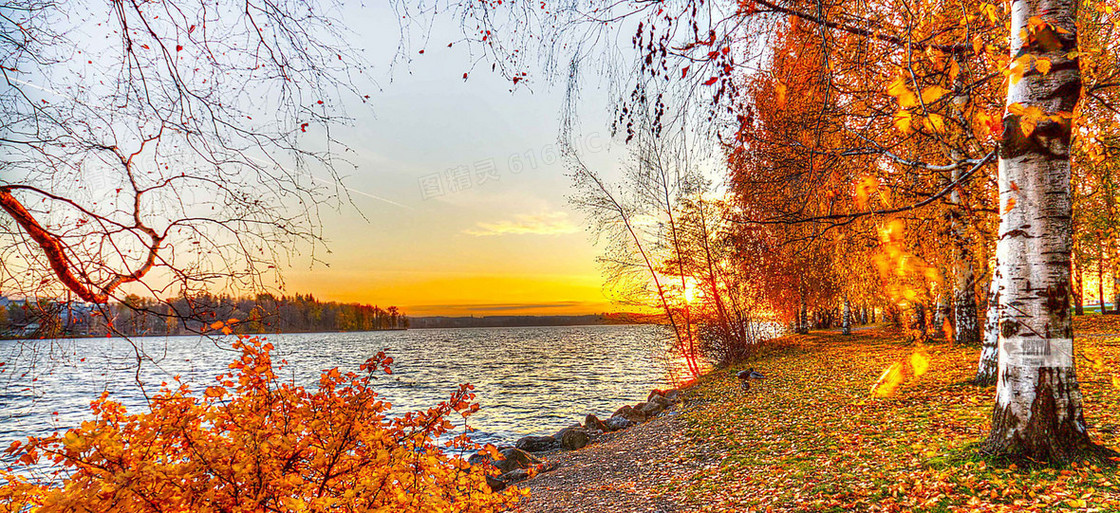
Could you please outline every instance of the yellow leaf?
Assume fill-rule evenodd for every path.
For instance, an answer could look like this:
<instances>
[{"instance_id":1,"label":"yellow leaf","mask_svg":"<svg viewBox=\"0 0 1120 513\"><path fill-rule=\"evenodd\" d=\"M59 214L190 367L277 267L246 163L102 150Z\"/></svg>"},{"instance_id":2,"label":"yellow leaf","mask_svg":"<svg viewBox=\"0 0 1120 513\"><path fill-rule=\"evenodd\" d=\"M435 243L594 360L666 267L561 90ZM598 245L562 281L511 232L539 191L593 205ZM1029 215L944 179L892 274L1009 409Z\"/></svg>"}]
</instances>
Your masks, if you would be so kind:
<instances>
[{"instance_id":1,"label":"yellow leaf","mask_svg":"<svg viewBox=\"0 0 1120 513\"><path fill-rule=\"evenodd\" d=\"M1009 198L1007 203L1002 212L1006 214L1014 208L1016 202L1015 198Z\"/></svg>"},{"instance_id":2,"label":"yellow leaf","mask_svg":"<svg viewBox=\"0 0 1120 513\"><path fill-rule=\"evenodd\" d=\"M775 86L775 92L777 101L779 105L785 105L787 92L787 86L779 81Z\"/></svg>"},{"instance_id":3,"label":"yellow leaf","mask_svg":"<svg viewBox=\"0 0 1120 513\"><path fill-rule=\"evenodd\" d=\"M995 23L998 21L998 17L997 6L993 4L983 4L980 9L986 14L989 19L990 23Z\"/></svg>"},{"instance_id":4,"label":"yellow leaf","mask_svg":"<svg viewBox=\"0 0 1120 513\"><path fill-rule=\"evenodd\" d=\"M901 107L905 109L917 105L917 98L914 93L909 90L904 79L900 77L897 77L888 88L888 92L891 96L895 97Z\"/></svg>"},{"instance_id":5,"label":"yellow leaf","mask_svg":"<svg viewBox=\"0 0 1120 513\"><path fill-rule=\"evenodd\" d=\"M949 92L948 90L939 86L935 85L927 88L922 92L922 102L925 104L929 104L935 102Z\"/></svg>"},{"instance_id":6,"label":"yellow leaf","mask_svg":"<svg viewBox=\"0 0 1120 513\"><path fill-rule=\"evenodd\" d=\"M909 111L905 110L899 110L894 117L894 124L902 133L909 134L911 131L911 127L912 117Z\"/></svg>"},{"instance_id":7,"label":"yellow leaf","mask_svg":"<svg viewBox=\"0 0 1120 513\"><path fill-rule=\"evenodd\" d=\"M1120 388L1120 376L1114 375L1111 379L1112 383L1115 388Z\"/></svg>"},{"instance_id":8,"label":"yellow leaf","mask_svg":"<svg viewBox=\"0 0 1120 513\"><path fill-rule=\"evenodd\" d=\"M920 376L926 373L930 366L929 361L930 359L928 354L923 350L915 352L911 355L910 362L913 372L915 376Z\"/></svg>"},{"instance_id":9,"label":"yellow leaf","mask_svg":"<svg viewBox=\"0 0 1120 513\"><path fill-rule=\"evenodd\" d=\"M945 129L944 119L941 115L937 114L930 114L928 117L928 124L930 129L936 132L943 132Z\"/></svg>"},{"instance_id":10,"label":"yellow leaf","mask_svg":"<svg viewBox=\"0 0 1120 513\"><path fill-rule=\"evenodd\" d=\"M1022 61L1024 57L1020 57L1009 64L1008 74L1011 84L1016 84L1021 81L1027 69L1026 63ZM1023 56L1028 58L1030 56Z\"/></svg>"},{"instance_id":11,"label":"yellow leaf","mask_svg":"<svg viewBox=\"0 0 1120 513\"><path fill-rule=\"evenodd\" d=\"M867 207L870 194L878 189L878 180L871 176L865 176L856 183L855 192L856 203L859 208L863 209Z\"/></svg>"},{"instance_id":12,"label":"yellow leaf","mask_svg":"<svg viewBox=\"0 0 1120 513\"><path fill-rule=\"evenodd\" d=\"M887 397L893 395L904 379L902 367L899 363L895 363L887 368L872 388L871 391L872 395L878 397Z\"/></svg>"},{"instance_id":13,"label":"yellow leaf","mask_svg":"<svg viewBox=\"0 0 1120 513\"><path fill-rule=\"evenodd\" d=\"M1044 58L1040 58L1035 61L1035 67L1038 71L1044 75L1048 74L1051 68L1051 60Z\"/></svg>"}]
</instances>

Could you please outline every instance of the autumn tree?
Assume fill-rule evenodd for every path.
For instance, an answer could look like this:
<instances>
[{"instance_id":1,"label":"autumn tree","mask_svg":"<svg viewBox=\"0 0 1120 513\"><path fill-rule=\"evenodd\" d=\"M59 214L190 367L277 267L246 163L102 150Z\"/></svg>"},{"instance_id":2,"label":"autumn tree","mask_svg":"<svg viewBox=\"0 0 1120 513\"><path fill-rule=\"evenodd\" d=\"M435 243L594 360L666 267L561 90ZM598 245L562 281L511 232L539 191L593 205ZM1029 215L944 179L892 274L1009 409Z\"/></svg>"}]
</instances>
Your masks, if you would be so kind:
<instances>
[{"instance_id":1,"label":"autumn tree","mask_svg":"<svg viewBox=\"0 0 1120 513\"><path fill-rule=\"evenodd\" d=\"M16 442L6 449L16 468L0 471L0 509L7 511L238 512L261 511L419 511L484 512L511 510L527 493L514 487L495 493L488 483L497 469L471 466L465 458L478 452L500 459L496 447L473 444L465 433L452 433L456 426L448 417L465 418L479 409L470 385L461 385L443 402L427 410L390 416L390 404L371 387L378 373L389 372L392 359L380 352L365 362L358 372L324 371L313 389L279 379L282 364L271 361L272 345L259 338L240 337L233 345L239 357L209 386L197 391L182 383L166 384L153 398L150 412L133 413L106 395L92 402L95 418L65 432Z\"/></svg>"},{"instance_id":2,"label":"autumn tree","mask_svg":"<svg viewBox=\"0 0 1120 513\"><path fill-rule=\"evenodd\" d=\"M1070 155L1075 121L1088 142L1081 153L1091 159L1107 145L1116 110L1110 96L1118 85L1112 39L1114 9L1103 5L1081 10L1070 1L1015 0L1008 6L982 2L940 3L885 0L867 3L760 0L737 2L605 2L590 0L540 8L547 16L534 16L537 6L448 2L450 10L463 16L464 36L483 50L515 85L534 79L523 71L533 59L554 64L540 75L547 77L594 64L596 43L628 45L633 53L605 60L634 74L620 88L616 129L627 142L646 131L661 138L673 120L699 115L709 122L695 131L725 144L740 194L769 198L746 202L743 224L802 225L786 230L806 248L830 248L830 235L869 219L880 228L878 250L898 271L887 285L901 287L922 325L936 303L952 304L951 325L957 343L979 343L979 297L990 302L978 379L984 381L998 362L997 400L988 452L1062 463L1099 452L1085 434L1076 382L1070 321ZM788 84L779 77L789 66L767 66L799 51L807 71ZM1078 44L1078 24L1090 27L1093 44ZM792 111L784 121L778 111L759 127L765 108ZM535 50L525 52L515 43L531 33ZM1073 109L1085 95L1090 108ZM865 226L847 235L868 236ZM852 189L866 183L863 199ZM641 122L652 110L655 120Z\"/></svg>"},{"instance_id":3,"label":"autumn tree","mask_svg":"<svg viewBox=\"0 0 1120 513\"><path fill-rule=\"evenodd\" d=\"M0 94L0 135L6 154L0 192L5 228L0 235L3 271L0 286L27 295L60 295L67 290L82 301L102 305L135 292L162 299L210 288L253 289L279 284L277 272L299 246L318 247L323 243L316 210L337 193L338 142L331 137L331 128L344 121L343 103L361 103L364 64L341 38L345 32L331 8L291 1L237 4L187 1L76 3L21 1L2 7L5 38L0 41L0 67L6 86Z\"/></svg>"},{"instance_id":4,"label":"autumn tree","mask_svg":"<svg viewBox=\"0 0 1120 513\"><path fill-rule=\"evenodd\" d=\"M1103 453L1087 435L1075 369L1070 297L1071 213L1070 150L1074 112L1082 92L1077 32L1077 3L1065 1L1021 1L1013 4L1010 46L1014 64L1030 70L1009 80L1003 135L1000 147L1000 181L1001 219L997 252L1000 293L999 329L1000 371L992 428L986 447L990 452L1042 461L1069 462Z\"/></svg>"}]
</instances>

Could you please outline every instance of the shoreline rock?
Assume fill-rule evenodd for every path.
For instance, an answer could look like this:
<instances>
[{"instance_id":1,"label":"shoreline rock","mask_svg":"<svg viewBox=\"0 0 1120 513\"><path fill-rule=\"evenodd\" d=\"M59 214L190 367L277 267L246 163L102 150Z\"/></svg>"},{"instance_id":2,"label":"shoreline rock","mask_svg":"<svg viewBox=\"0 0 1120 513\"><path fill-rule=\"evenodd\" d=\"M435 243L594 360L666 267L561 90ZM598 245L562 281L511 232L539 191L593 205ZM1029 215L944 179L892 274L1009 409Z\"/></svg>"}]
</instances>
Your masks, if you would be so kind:
<instances>
[{"instance_id":1,"label":"shoreline rock","mask_svg":"<svg viewBox=\"0 0 1120 513\"><path fill-rule=\"evenodd\" d=\"M473 454L467 461L472 465L492 465L501 472L498 476L487 476L487 482L494 491L503 489L508 485L556 468L556 464L542 459L537 455L550 454L560 451L575 451L588 446L604 433L617 432L648 421L662 414L673 405L681 402L681 391L677 389L664 390L652 389L647 397L646 401L620 407L607 419L601 420L594 414L587 414L582 424L576 422L551 436L526 436L517 440L514 447L498 447L502 459L495 460L486 454Z\"/></svg>"},{"instance_id":2,"label":"shoreline rock","mask_svg":"<svg viewBox=\"0 0 1120 513\"><path fill-rule=\"evenodd\" d=\"M528 452L544 452L560 446L560 442L556 437L550 436L524 436L515 443L515 448Z\"/></svg>"}]
</instances>

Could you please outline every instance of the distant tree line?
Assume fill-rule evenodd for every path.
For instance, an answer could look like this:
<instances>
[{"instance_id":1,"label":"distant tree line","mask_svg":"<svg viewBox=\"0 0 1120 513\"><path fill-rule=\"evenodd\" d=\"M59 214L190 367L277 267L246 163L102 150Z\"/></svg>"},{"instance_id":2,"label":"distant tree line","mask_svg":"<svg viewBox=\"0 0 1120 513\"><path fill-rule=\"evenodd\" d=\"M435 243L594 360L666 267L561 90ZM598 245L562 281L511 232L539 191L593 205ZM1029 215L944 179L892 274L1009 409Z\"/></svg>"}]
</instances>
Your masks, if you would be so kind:
<instances>
[{"instance_id":1,"label":"distant tree line","mask_svg":"<svg viewBox=\"0 0 1120 513\"><path fill-rule=\"evenodd\" d=\"M136 336L184 335L205 331L212 322L220 321L229 324L233 320L236 331L242 333L287 333L337 331L363 331L407 329L411 321L396 306L380 307L375 305L318 301L313 295L276 296L271 294L259 294L253 297L203 294L189 298L181 297L163 301L128 294L123 301L101 305L41 299L33 300L5 300L0 312L0 334L9 337L51 338L77 336L113 335Z\"/></svg>"},{"instance_id":2,"label":"distant tree line","mask_svg":"<svg viewBox=\"0 0 1120 513\"><path fill-rule=\"evenodd\" d=\"M410 319L410 327L417 328L455 328L478 327L519 327L542 326L612 325L623 324L641 324L658 323L662 321L662 316L658 315L631 313L602 313L604 314L534 316L524 315L452 317L446 316L418 317Z\"/></svg>"}]
</instances>

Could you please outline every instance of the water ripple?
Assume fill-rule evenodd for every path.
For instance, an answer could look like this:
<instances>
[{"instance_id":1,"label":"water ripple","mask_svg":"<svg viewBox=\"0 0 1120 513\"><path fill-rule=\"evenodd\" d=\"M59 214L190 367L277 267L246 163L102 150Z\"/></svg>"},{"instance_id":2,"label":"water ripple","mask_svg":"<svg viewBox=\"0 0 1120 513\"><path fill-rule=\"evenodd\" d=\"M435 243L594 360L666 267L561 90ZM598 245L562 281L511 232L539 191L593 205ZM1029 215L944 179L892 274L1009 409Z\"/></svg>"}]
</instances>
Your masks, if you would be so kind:
<instances>
[{"instance_id":1,"label":"water ripple","mask_svg":"<svg viewBox=\"0 0 1120 513\"><path fill-rule=\"evenodd\" d=\"M425 409L447 398L460 382L474 384L482 409L470 418L475 440L506 443L526 434L548 434L582 419L588 413L607 415L622 404L642 400L650 388L667 386L670 363L664 357L669 335L657 326L581 326L563 327L478 328L351 333L282 334L267 337L276 347L273 361L288 360L288 366L277 374L307 386L315 386L320 371L336 366L345 371L356 371L359 365L382 349L395 359L392 375L379 377L375 388L393 404L394 413ZM0 381L0 448L29 435L42 435L72 427L92 418L87 405L104 391L133 411L143 411L146 405L140 382L150 394L177 375L197 390L206 388L234 357L228 342L192 337L161 337L126 340L109 338L62 340L0 341L0 361L6 362ZM139 375L136 368L138 351L142 358Z\"/></svg>"}]
</instances>

